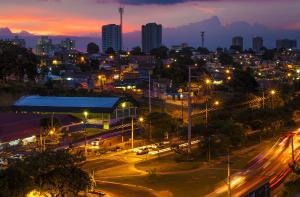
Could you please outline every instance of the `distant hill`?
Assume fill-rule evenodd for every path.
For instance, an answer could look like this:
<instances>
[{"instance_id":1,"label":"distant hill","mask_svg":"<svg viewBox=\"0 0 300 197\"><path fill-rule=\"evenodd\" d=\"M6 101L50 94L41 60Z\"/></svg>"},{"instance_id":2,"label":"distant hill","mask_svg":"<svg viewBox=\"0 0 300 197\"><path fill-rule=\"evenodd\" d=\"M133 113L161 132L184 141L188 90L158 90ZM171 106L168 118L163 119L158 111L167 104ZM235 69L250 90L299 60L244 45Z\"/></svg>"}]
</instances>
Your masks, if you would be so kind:
<instances>
[{"instance_id":1,"label":"distant hill","mask_svg":"<svg viewBox=\"0 0 300 197\"><path fill-rule=\"evenodd\" d=\"M218 47L229 47L231 44L231 38L234 36L243 36L245 48L250 48L252 45L251 37L258 36L262 36L264 39L264 45L269 48L275 48L275 40L284 38L297 39L298 41L298 49L300 44L300 30L288 30L272 28L257 23L253 25L243 21L238 21L228 25L222 25L217 15L206 20L174 28L163 28L163 44L169 47L172 45L177 45L185 42L192 46L197 47L201 45L200 31L205 31L205 46L211 49L214 49ZM76 40L76 46L80 51L85 51L86 45L90 42L94 42L101 45L101 37L92 36L88 37L62 36L51 36L55 44L65 38L69 37ZM0 28L0 38L11 38L16 35L25 38L27 42L27 47L35 48L36 41L39 36L34 35L24 31L17 34L12 33L9 28ZM133 47L141 45L141 33L137 31L124 34L124 47L130 49Z\"/></svg>"}]
</instances>

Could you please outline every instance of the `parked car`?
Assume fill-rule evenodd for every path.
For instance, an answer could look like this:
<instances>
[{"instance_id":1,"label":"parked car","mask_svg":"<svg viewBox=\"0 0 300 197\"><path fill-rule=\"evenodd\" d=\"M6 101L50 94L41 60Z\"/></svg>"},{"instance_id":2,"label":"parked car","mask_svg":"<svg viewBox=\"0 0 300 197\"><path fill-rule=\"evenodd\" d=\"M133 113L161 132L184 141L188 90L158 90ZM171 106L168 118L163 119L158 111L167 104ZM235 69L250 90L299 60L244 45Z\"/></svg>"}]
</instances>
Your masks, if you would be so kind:
<instances>
[{"instance_id":1,"label":"parked car","mask_svg":"<svg viewBox=\"0 0 300 197\"><path fill-rule=\"evenodd\" d=\"M7 166L8 165L8 161L6 159L0 158L0 166Z\"/></svg>"},{"instance_id":2,"label":"parked car","mask_svg":"<svg viewBox=\"0 0 300 197\"><path fill-rule=\"evenodd\" d=\"M24 155L20 154L17 154L10 156L10 159L18 159L23 160L24 159Z\"/></svg>"},{"instance_id":3,"label":"parked car","mask_svg":"<svg viewBox=\"0 0 300 197\"><path fill-rule=\"evenodd\" d=\"M101 146L99 145L103 144L104 140L103 142L101 138L97 138L99 139L96 139L93 141L91 143L92 146Z\"/></svg>"},{"instance_id":4,"label":"parked car","mask_svg":"<svg viewBox=\"0 0 300 197\"><path fill-rule=\"evenodd\" d=\"M147 148L142 148L138 150L136 154L138 155L142 155L147 154L149 153L149 149Z\"/></svg>"}]
</instances>

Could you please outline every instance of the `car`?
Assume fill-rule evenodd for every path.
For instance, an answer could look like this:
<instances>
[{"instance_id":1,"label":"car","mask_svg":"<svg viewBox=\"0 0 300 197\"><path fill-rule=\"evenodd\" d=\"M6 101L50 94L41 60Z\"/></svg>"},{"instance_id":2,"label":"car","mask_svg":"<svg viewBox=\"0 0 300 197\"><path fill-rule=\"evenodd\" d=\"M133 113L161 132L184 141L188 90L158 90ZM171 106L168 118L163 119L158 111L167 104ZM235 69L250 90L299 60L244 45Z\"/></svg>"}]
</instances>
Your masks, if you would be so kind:
<instances>
[{"instance_id":1,"label":"car","mask_svg":"<svg viewBox=\"0 0 300 197\"><path fill-rule=\"evenodd\" d=\"M92 146L98 146L104 143L102 142L104 141L100 141L103 139L99 138L97 139L96 139L93 141L91 143Z\"/></svg>"},{"instance_id":2,"label":"car","mask_svg":"<svg viewBox=\"0 0 300 197\"><path fill-rule=\"evenodd\" d=\"M143 148L139 149L136 153L137 155L141 155L148 154L149 153L149 149L147 148Z\"/></svg>"},{"instance_id":3,"label":"car","mask_svg":"<svg viewBox=\"0 0 300 197\"><path fill-rule=\"evenodd\" d=\"M162 143L157 143L156 146L157 149L161 149L165 147L165 144L161 142Z\"/></svg>"},{"instance_id":4,"label":"car","mask_svg":"<svg viewBox=\"0 0 300 197\"><path fill-rule=\"evenodd\" d=\"M8 161L5 159L0 158L0 166L7 166L8 165Z\"/></svg>"},{"instance_id":5,"label":"car","mask_svg":"<svg viewBox=\"0 0 300 197\"><path fill-rule=\"evenodd\" d=\"M16 159L23 160L24 159L24 155L20 154L16 154L9 157L12 159Z\"/></svg>"}]
</instances>

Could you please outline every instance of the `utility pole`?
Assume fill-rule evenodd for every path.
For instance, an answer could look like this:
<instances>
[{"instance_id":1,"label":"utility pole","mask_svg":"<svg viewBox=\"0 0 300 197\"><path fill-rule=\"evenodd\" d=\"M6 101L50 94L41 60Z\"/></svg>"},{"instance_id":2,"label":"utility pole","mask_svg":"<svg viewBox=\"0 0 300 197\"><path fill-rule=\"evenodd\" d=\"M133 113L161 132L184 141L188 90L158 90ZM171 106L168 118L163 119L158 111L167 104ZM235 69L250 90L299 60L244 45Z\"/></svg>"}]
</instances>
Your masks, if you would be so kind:
<instances>
[{"instance_id":1,"label":"utility pole","mask_svg":"<svg viewBox=\"0 0 300 197\"><path fill-rule=\"evenodd\" d=\"M188 153L190 156L191 152L191 136L192 120L192 114L191 97L191 65L189 65L188 70L188 75L189 73L188 80Z\"/></svg>"},{"instance_id":2,"label":"utility pole","mask_svg":"<svg viewBox=\"0 0 300 197\"><path fill-rule=\"evenodd\" d=\"M228 151L228 157L227 155L228 159L227 157L228 161L228 165L227 163L228 167L227 168L228 178L228 184L227 182L228 186L228 197L231 197L231 178L230 163L230 155Z\"/></svg>"},{"instance_id":3,"label":"utility pole","mask_svg":"<svg viewBox=\"0 0 300 197\"><path fill-rule=\"evenodd\" d=\"M208 141L208 161L210 165L211 155L211 137L209 134Z\"/></svg>"},{"instance_id":4,"label":"utility pole","mask_svg":"<svg viewBox=\"0 0 300 197\"><path fill-rule=\"evenodd\" d=\"M148 89L149 103L149 112L150 114L152 110L151 106L152 108L151 103L151 73L149 70L148 74L148 78L149 76L148 81Z\"/></svg>"},{"instance_id":5,"label":"utility pole","mask_svg":"<svg viewBox=\"0 0 300 197\"><path fill-rule=\"evenodd\" d=\"M152 111L151 100L151 72L149 69L148 73L149 77L148 81L149 80L148 88L149 90L148 89L149 104L149 113L150 115ZM151 142L152 139L152 133L151 122L151 118L149 121L149 138Z\"/></svg>"},{"instance_id":6,"label":"utility pole","mask_svg":"<svg viewBox=\"0 0 300 197\"><path fill-rule=\"evenodd\" d=\"M291 137L291 141L292 155L292 159L293 165L295 163L294 152L294 136Z\"/></svg>"},{"instance_id":7,"label":"utility pole","mask_svg":"<svg viewBox=\"0 0 300 197\"><path fill-rule=\"evenodd\" d=\"M132 116L131 125L131 149L133 149L134 145L134 121Z\"/></svg>"},{"instance_id":8,"label":"utility pole","mask_svg":"<svg viewBox=\"0 0 300 197\"><path fill-rule=\"evenodd\" d=\"M263 104L263 109L265 109L265 97L264 90L262 90L262 95L263 99L262 106Z\"/></svg>"},{"instance_id":9,"label":"utility pole","mask_svg":"<svg viewBox=\"0 0 300 197\"><path fill-rule=\"evenodd\" d=\"M208 126L208 100L206 97L206 102L205 115L205 125L207 129Z\"/></svg>"}]
</instances>

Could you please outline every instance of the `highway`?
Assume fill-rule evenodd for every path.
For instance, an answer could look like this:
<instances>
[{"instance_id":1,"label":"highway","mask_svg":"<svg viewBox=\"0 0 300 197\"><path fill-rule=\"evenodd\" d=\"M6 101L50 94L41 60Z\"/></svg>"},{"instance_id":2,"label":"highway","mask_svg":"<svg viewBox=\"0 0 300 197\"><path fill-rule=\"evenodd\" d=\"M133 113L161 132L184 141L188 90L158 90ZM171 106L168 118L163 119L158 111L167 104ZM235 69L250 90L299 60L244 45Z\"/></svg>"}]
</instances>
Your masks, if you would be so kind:
<instances>
[{"instance_id":1,"label":"highway","mask_svg":"<svg viewBox=\"0 0 300 197\"><path fill-rule=\"evenodd\" d=\"M286 177L291 171L289 164L291 164L293 160L292 157L292 140L294 145L294 157L296 161L299 159L300 139L299 131L285 134L274 144L272 148L263 152L251 161L249 163L245 169L241 171L230 176L230 186L231 196L245 196L254 190L266 183L269 183L271 191L281 184ZM214 191L206 197L224 196L228 196L229 186L227 179L225 181L219 184Z\"/></svg>"}]
</instances>

